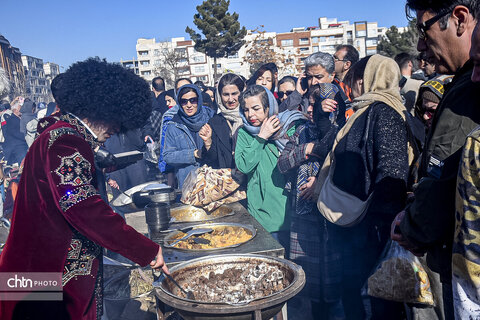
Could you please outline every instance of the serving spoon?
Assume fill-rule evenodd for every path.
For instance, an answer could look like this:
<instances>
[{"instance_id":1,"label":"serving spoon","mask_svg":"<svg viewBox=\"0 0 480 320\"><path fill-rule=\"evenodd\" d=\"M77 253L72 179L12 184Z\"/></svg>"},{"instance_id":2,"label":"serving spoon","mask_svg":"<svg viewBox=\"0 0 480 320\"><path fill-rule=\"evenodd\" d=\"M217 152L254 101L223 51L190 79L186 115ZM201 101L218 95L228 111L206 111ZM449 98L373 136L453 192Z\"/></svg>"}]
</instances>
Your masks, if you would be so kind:
<instances>
[{"instance_id":1,"label":"serving spoon","mask_svg":"<svg viewBox=\"0 0 480 320\"><path fill-rule=\"evenodd\" d=\"M181 241L183 241L194 235L199 235L211 232L214 230L211 228L195 228L197 229L193 229L187 232L185 236L181 238L174 241L174 242L168 245L171 247L173 247L174 246Z\"/></svg>"},{"instance_id":2,"label":"serving spoon","mask_svg":"<svg viewBox=\"0 0 480 320\"><path fill-rule=\"evenodd\" d=\"M109 257L104 256L103 258L108 260L113 265L117 265L126 267L130 269L135 270L136 269L143 280L147 283L153 286L153 282L150 280L148 278L140 266L124 263L122 263L113 259ZM195 300L195 296L193 292L191 291L187 291L181 287L179 283L170 275L162 271L163 274L170 280L186 295L187 299L191 300Z\"/></svg>"}]
</instances>

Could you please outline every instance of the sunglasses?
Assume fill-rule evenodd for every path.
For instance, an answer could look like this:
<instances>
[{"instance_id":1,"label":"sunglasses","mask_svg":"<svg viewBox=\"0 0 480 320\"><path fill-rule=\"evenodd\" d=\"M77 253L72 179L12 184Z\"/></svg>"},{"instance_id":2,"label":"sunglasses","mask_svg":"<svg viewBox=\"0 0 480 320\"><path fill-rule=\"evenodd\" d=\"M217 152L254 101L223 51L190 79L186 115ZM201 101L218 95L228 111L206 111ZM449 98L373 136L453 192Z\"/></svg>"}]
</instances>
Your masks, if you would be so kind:
<instances>
[{"instance_id":1,"label":"sunglasses","mask_svg":"<svg viewBox=\"0 0 480 320\"><path fill-rule=\"evenodd\" d=\"M453 10L449 9L445 9L441 11L437 15L422 23L417 24L416 26L419 34L419 38L424 41L427 37L426 33L430 28L430 27L443 17L450 13Z\"/></svg>"},{"instance_id":2,"label":"sunglasses","mask_svg":"<svg viewBox=\"0 0 480 320\"><path fill-rule=\"evenodd\" d=\"M188 104L189 101L191 105L196 104L198 104L198 97L192 97L194 98L186 99L180 99L180 101L179 101L181 106L184 106Z\"/></svg>"},{"instance_id":3,"label":"sunglasses","mask_svg":"<svg viewBox=\"0 0 480 320\"><path fill-rule=\"evenodd\" d=\"M293 90L287 90L286 92L280 91L277 92L279 98L282 99L284 96L288 96L287 97L295 91Z\"/></svg>"}]
</instances>

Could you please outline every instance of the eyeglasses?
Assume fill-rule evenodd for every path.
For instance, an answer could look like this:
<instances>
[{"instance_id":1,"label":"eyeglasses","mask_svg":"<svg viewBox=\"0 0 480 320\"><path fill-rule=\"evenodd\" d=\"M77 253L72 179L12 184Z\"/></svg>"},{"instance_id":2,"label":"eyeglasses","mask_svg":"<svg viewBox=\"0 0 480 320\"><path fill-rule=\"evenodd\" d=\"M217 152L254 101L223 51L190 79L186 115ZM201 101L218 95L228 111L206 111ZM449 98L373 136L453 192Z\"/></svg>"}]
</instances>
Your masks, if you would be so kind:
<instances>
[{"instance_id":1,"label":"eyeglasses","mask_svg":"<svg viewBox=\"0 0 480 320\"><path fill-rule=\"evenodd\" d=\"M284 92L282 91L278 91L277 94L278 92L278 96L281 100L286 94L287 97L295 91L293 90L288 90Z\"/></svg>"},{"instance_id":2,"label":"eyeglasses","mask_svg":"<svg viewBox=\"0 0 480 320\"><path fill-rule=\"evenodd\" d=\"M426 33L430 28L430 27L443 17L451 12L453 10L448 9L444 9L446 10L443 10L435 16L424 22L416 25L419 34L419 38L423 40L427 39Z\"/></svg>"},{"instance_id":3,"label":"eyeglasses","mask_svg":"<svg viewBox=\"0 0 480 320\"><path fill-rule=\"evenodd\" d=\"M194 98L186 99L180 99L180 101L179 101L181 106L184 106L188 104L189 101L192 105L194 104L198 104L198 97L192 97Z\"/></svg>"},{"instance_id":4,"label":"eyeglasses","mask_svg":"<svg viewBox=\"0 0 480 320\"><path fill-rule=\"evenodd\" d=\"M342 59L344 60L339 59L336 55L333 55L334 61L338 61L343 62L348 61L350 60Z\"/></svg>"}]
</instances>

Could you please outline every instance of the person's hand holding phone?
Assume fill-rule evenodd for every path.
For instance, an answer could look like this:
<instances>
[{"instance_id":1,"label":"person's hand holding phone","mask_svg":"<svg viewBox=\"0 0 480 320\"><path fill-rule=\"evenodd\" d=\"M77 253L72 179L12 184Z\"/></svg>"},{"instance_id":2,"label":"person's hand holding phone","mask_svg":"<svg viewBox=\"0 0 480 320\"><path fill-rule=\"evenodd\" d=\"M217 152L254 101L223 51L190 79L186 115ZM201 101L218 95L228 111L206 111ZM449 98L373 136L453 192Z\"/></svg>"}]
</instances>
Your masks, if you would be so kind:
<instances>
[{"instance_id":1,"label":"person's hand holding phone","mask_svg":"<svg viewBox=\"0 0 480 320\"><path fill-rule=\"evenodd\" d=\"M298 79L296 85L296 90L303 96L306 92L308 88L308 83L307 78L305 73L302 73L300 77Z\"/></svg>"}]
</instances>

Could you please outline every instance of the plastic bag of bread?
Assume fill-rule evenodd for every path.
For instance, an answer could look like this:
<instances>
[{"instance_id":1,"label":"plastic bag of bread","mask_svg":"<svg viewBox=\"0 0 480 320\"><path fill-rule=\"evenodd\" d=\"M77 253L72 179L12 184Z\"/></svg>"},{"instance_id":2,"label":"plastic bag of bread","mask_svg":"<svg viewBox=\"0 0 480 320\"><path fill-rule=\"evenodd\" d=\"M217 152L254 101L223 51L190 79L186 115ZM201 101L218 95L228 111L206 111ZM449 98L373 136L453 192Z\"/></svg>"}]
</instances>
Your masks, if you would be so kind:
<instances>
[{"instance_id":1,"label":"plastic bag of bread","mask_svg":"<svg viewBox=\"0 0 480 320\"><path fill-rule=\"evenodd\" d=\"M396 242L390 240L387 245L382 256L373 273L368 279L368 295L375 297L394 301L432 306L435 305L428 275L420 260L410 252L404 249Z\"/></svg>"},{"instance_id":2,"label":"plastic bag of bread","mask_svg":"<svg viewBox=\"0 0 480 320\"><path fill-rule=\"evenodd\" d=\"M213 169L205 165L189 173L182 188L182 195L181 202L194 206L203 207L208 211L214 210L221 205L238 201L246 198L246 194L244 190L238 190L242 182L236 177L236 173L232 174L232 169Z\"/></svg>"}]
</instances>

